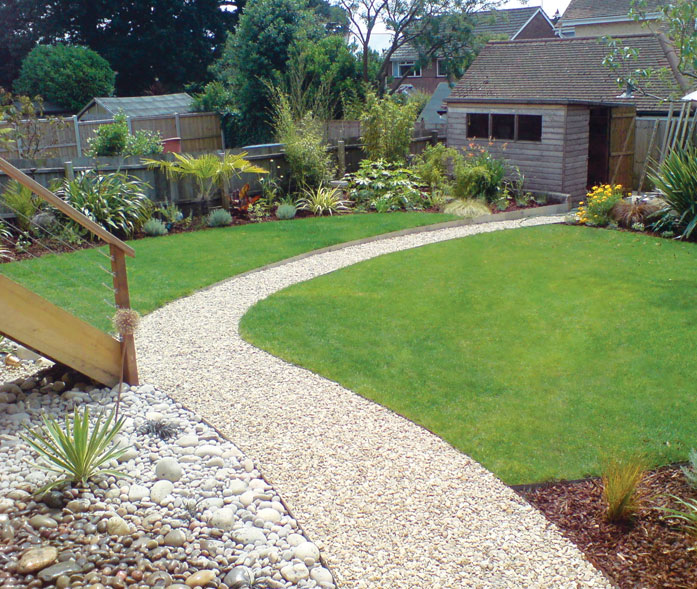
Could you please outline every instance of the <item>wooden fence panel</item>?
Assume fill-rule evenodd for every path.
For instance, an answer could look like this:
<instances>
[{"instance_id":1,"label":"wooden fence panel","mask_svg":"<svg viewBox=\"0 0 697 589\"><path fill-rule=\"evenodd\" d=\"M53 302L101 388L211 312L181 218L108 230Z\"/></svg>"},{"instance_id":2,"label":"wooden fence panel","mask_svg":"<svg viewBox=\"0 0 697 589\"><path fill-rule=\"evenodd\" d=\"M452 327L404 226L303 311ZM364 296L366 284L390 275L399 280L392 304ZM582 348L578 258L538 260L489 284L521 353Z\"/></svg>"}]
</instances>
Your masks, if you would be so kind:
<instances>
[{"instance_id":1,"label":"wooden fence panel","mask_svg":"<svg viewBox=\"0 0 697 589\"><path fill-rule=\"evenodd\" d=\"M135 117L131 119L131 124L133 133L141 130L159 133L162 139L172 138L178 136L175 116L171 114L171 116L151 118Z\"/></svg>"},{"instance_id":2,"label":"wooden fence panel","mask_svg":"<svg viewBox=\"0 0 697 589\"><path fill-rule=\"evenodd\" d=\"M219 116L213 113L187 113L179 116L180 135L183 152L215 151L223 148L221 128Z\"/></svg>"}]
</instances>

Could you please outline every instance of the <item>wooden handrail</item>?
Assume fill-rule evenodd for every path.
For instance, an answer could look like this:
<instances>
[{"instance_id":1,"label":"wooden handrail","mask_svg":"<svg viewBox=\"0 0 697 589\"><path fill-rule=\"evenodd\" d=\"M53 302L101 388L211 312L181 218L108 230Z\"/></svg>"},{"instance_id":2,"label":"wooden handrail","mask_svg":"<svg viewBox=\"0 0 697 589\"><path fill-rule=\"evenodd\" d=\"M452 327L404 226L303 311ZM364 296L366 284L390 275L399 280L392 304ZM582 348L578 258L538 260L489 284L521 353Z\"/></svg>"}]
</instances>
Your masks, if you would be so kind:
<instances>
[{"instance_id":1,"label":"wooden handrail","mask_svg":"<svg viewBox=\"0 0 697 589\"><path fill-rule=\"evenodd\" d=\"M46 188L8 162L4 159L0 157L0 170L10 177L26 187L67 216L79 224L111 246L116 248L131 257L135 257L135 252L132 248L86 216L58 197Z\"/></svg>"}]
</instances>

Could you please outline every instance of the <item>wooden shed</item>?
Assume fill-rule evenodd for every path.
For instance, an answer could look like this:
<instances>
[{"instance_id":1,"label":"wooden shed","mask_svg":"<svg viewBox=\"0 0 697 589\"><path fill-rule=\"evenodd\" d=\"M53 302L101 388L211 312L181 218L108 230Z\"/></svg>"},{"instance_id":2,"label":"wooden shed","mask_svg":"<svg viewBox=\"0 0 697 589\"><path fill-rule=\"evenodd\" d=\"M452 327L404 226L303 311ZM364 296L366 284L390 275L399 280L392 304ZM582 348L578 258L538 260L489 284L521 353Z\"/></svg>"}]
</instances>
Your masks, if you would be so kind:
<instances>
[{"instance_id":1,"label":"wooden shed","mask_svg":"<svg viewBox=\"0 0 697 589\"><path fill-rule=\"evenodd\" d=\"M486 148L491 154L519 168L525 178L525 187L529 190L570 194L573 202L583 200L590 186L612 182L630 187L632 182L635 107L613 103L591 102L576 100L529 100L518 102L499 99L468 99L450 97L448 101L448 146L466 149L471 143Z\"/></svg>"}]
</instances>

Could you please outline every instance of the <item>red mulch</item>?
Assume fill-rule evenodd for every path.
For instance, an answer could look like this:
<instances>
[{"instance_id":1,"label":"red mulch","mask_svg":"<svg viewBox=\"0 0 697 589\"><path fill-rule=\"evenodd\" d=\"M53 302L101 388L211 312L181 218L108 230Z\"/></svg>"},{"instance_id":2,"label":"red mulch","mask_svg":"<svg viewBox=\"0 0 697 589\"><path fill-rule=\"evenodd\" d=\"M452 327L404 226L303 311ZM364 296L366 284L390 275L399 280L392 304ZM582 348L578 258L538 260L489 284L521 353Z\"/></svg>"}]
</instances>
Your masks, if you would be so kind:
<instances>
[{"instance_id":1,"label":"red mulch","mask_svg":"<svg viewBox=\"0 0 697 589\"><path fill-rule=\"evenodd\" d=\"M605 521L602 497L602 484L598 478L576 482L561 482L530 489L517 490L520 494L560 528L565 536L575 543L591 562L608 576L620 588L697 588L697 539L682 530L677 520L666 520L665 514L656 508L661 505L679 509L680 505L666 495L672 494L684 499L697 497L697 493L687 485L679 467L667 466L648 473L640 487L644 500L644 505L632 523L614 524Z\"/></svg>"}]
</instances>

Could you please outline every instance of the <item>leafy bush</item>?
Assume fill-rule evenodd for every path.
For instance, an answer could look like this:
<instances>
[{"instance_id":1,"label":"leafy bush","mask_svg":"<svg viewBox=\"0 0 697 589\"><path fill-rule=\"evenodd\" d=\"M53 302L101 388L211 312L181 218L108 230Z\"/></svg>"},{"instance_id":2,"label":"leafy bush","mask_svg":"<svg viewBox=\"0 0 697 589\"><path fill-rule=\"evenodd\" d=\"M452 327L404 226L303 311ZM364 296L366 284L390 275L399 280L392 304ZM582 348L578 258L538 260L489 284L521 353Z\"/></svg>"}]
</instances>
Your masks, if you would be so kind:
<instances>
[{"instance_id":1,"label":"leafy bush","mask_svg":"<svg viewBox=\"0 0 697 589\"><path fill-rule=\"evenodd\" d=\"M164 171L168 178L174 179L191 177L195 181L199 189L199 197L206 202L210 199L215 188L220 188L222 184L234 177L239 177L244 173L267 174L267 170L253 164L245 159L246 153L234 154L226 152L222 158L210 153L195 157L191 155L174 153L174 160L143 159L149 169L159 169Z\"/></svg>"},{"instance_id":2,"label":"leafy bush","mask_svg":"<svg viewBox=\"0 0 697 589\"><path fill-rule=\"evenodd\" d=\"M18 229L25 232L30 230L34 216L40 210L43 201L28 188L14 180L10 180L8 183L0 201L4 205L11 209L16 215L15 222Z\"/></svg>"},{"instance_id":3,"label":"leafy bush","mask_svg":"<svg viewBox=\"0 0 697 589\"><path fill-rule=\"evenodd\" d=\"M283 220L288 220L294 218L296 214L296 207L291 204L282 204L277 207L276 211L276 215L278 219Z\"/></svg>"},{"instance_id":4,"label":"leafy bush","mask_svg":"<svg viewBox=\"0 0 697 589\"><path fill-rule=\"evenodd\" d=\"M384 160L374 160L365 159L360 162L358 172L344 176L349 184L348 197L360 205L383 212L402 209L408 210L421 209L425 202L425 195L421 188L422 182L418 175L412 170Z\"/></svg>"},{"instance_id":5,"label":"leafy bush","mask_svg":"<svg viewBox=\"0 0 697 589\"><path fill-rule=\"evenodd\" d=\"M590 225L605 226L610 222L610 214L613 208L623 198L622 185L607 185L595 186L587 195L587 201L579 203L580 204L577 215L579 222Z\"/></svg>"},{"instance_id":6,"label":"leafy bush","mask_svg":"<svg viewBox=\"0 0 697 589\"><path fill-rule=\"evenodd\" d=\"M697 225L697 150L693 147L685 149L678 149L670 153L655 173L648 176L662 194L666 205L657 214L663 220L656 229L665 229L667 221L680 233L680 239L690 239Z\"/></svg>"},{"instance_id":7,"label":"leafy bush","mask_svg":"<svg viewBox=\"0 0 697 589\"><path fill-rule=\"evenodd\" d=\"M635 225L645 225L648 219L657 213L661 208L659 204L655 202L634 201L622 199L613 206L610 212L610 216L621 226L627 228L634 228Z\"/></svg>"},{"instance_id":8,"label":"leafy bush","mask_svg":"<svg viewBox=\"0 0 697 589\"><path fill-rule=\"evenodd\" d=\"M383 159L389 162L404 162L408 155L411 142L413 126L417 115L416 106L412 103L400 104L390 97L380 98L371 93L367 95L364 111L361 117L361 130L364 149L370 159L375 160Z\"/></svg>"},{"instance_id":9,"label":"leafy bush","mask_svg":"<svg viewBox=\"0 0 697 589\"><path fill-rule=\"evenodd\" d=\"M112 475L118 477L127 476L118 471L104 467L107 463L120 457L126 452L127 448L115 446L111 443L124 425L124 417L115 421L113 412L102 422L103 416L99 413L95 425L90 428L88 407L81 414L76 407L72 420L66 415L63 429L52 416L42 415L43 424L35 431L25 426L28 434L20 436L40 455L43 461L39 467L61 477L50 482L38 491L42 493L65 483L76 483L83 487L89 479L100 474Z\"/></svg>"},{"instance_id":10,"label":"leafy bush","mask_svg":"<svg viewBox=\"0 0 697 589\"><path fill-rule=\"evenodd\" d=\"M447 179L451 169L462 162L463 158L462 154L455 149L447 147L441 143L427 147L422 154L417 157L415 161L415 171L425 184L429 186L433 189L443 186Z\"/></svg>"},{"instance_id":11,"label":"leafy bush","mask_svg":"<svg viewBox=\"0 0 697 589\"><path fill-rule=\"evenodd\" d=\"M297 208L301 210L307 210L318 216L327 214L331 215L349 210L348 203L341 198L341 193L338 189L321 186L315 189L305 189L304 194L297 202Z\"/></svg>"},{"instance_id":12,"label":"leafy bush","mask_svg":"<svg viewBox=\"0 0 697 589\"><path fill-rule=\"evenodd\" d=\"M153 237L166 235L168 232L167 228L164 222L159 219L153 217L146 221L143 226L143 230L146 235Z\"/></svg>"},{"instance_id":13,"label":"leafy bush","mask_svg":"<svg viewBox=\"0 0 697 589\"><path fill-rule=\"evenodd\" d=\"M506 172L506 166L504 162L493 157L487 151L483 150L477 153L469 153L470 157L456 162L454 169L454 195L459 198L484 198L487 202L494 203L501 197L504 184L504 179Z\"/></svg>"},{"instance_id":14,"label":"leafy bush","mask_svg":"<svg viewBox=\"0 0 697 589\"><path fill-rule=\"evenodd\" d=\"M184 216L180 209L174 203L170 203L165 207L159 207L156 212L161 216L165 223L175 224L180 222L184 220Z\"/></svg>"},{"instance_id":15,"label":"leafy bush","mask_svg":"<svg viewBox=\"0 0 697 589\"><path fill-rule=\"evenodd\" d=\"M481 200L475 199L454 199L445 205L443 212L447 214L451 214L466 218L473 218L484 215L491 214L490 209Z\"/></svg>"},{"instance_id":16,"label":"leafy bush","mask_svg":"<svg viewBox=\"0 0 697 589\"><path fill-rule=\"evenodd\" d=\"M606 506L606 516L609 521L614 522L629 521L640 507L642 500L637 488L645 473L645 463L640 457L632 457L627 459L621 459L615 458L608 461L603 470L602 477L603 491L602 495Z\"/></svg>"},{"instance_id":17,"label":"leafy bush","mask_svg":"<svg viewBox=\"0 0 697 589\"><path fill-rule=\"evenodd\" d=\"M207 219L207 225L210 227L222 227L230 225L232 222L232 218L231 214L227 211L223 209L215 209L208 214Z\"/></svg>"},{"instance_id":18,"label":"leafy bush","mask_svg":"<svg viewBox=\"0 0 697 589\"><path fill-rule=\"evenodd\" d=\"M163 143L159 133L155 132L142 130L136 131L133 135L129 134L127 119L123 112L114 116L114 123L98 127L95 136L88 140L88 148L86 152L90 157L109 156L143 156L160 154L163 150Z\"/></svg>"},{"instance_id":19,"label":"leafy bush","mask_svg":"<svg viewBox=\"0 0 697 589\"><path fill-rule=\"evenodd\" d=\"M121 172L102 174L95 170L91 170L78 175L74 180L65 180L61 188L58 192L66 201L93 221L108 230L122 236L131 236L149 218L152 205L144 190L150 186L135 177L131 177ZM83 228L71 219L64 222L69 225L79 234L84 234Z\"/></svg>"},{"instance_id":20,"label":"leafy bush","mask_svg":"<svg viewBox=\"0 0 697 589\"><path fill-rule=\"evenodd\" d=\"M296 186L300 188L315 188L330 180L333 174L332 160L324 141L323 124L310 110L298 118L294 117L287 95L279 90L275 90L273 100L273 125L277 141L283 144L286 160L291 171L291 178Z\"/></svg>"},{"instance_id":21,"label":"leafy bush","mask_svg":"<svg viewBox=\"0 0 697 589\"><path fill-rule=\"evenodd\" d=\"M14 84L15 91L32 96L39 95L46 100L59 104L65 108L76 112L86 105L94 96L111 96L114 91L115 74L107 61L94 51L86 47L63 44L55 45L38 45L24 58L19 76Z\"/></svg>"}]
</instances>

